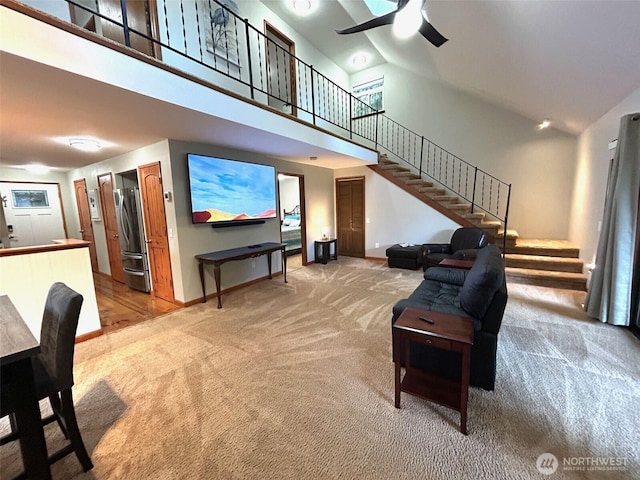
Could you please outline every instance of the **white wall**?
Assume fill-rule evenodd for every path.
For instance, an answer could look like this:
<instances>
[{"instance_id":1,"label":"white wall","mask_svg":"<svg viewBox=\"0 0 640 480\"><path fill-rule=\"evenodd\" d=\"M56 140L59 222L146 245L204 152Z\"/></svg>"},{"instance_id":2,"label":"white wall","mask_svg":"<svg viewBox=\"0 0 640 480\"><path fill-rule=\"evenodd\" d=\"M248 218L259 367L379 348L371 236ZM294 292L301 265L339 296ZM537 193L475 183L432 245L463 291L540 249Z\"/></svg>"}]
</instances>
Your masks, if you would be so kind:
<instances>
[{"instance_id":1,"label":"white wall","mask_svg":"<svg viewBox=\"0 0 640 480\"><path fill-rule=\"evenodd\" d=\"M508 228L517 230L521 237L567 239L568 234L576 145L576 138L552 128L541 131L537 129L536 122L443 84L414 74L391 65L386 64L352 75L351 80L352 85L384 76L384 108L388 116L470 163L513 185Z\"/></svg>"},{"instance_id":2,"label":"white wall","mask_svg":"<svg viewBox=\"0 0 640 480\"><path fill-rule=\"evenodd\" d=\"M417 244L428 243L447 243L450 239L453 232L459 225L430 207L383 177L366 167L355 167L357 168L339 169L334 171L335 178L356 177L365 176L365 257L386 258L385 250L391 245L404 242ZM379 247L374 247L377 242Z\"/></svg>"},{"instance_id":3,"label":"white wall","mask_svg":"<svg viewBox=\"0 0 640 480\"><path fill-rule=\"evenodd\" d=\"M194 257L198 254L244 246L262 242L280 242L280 215L275 219L267 219L265 224L214 229L209 225L194 225L191 221L186 158L187 153L195 153L275 166L277 171L305 175L305 198L306 202L308 258L313 258L313 240L320 238L322 225L333 225L333 170L284 161L249 152L229 149L204 144L176 141L169 141L173 180L173 197L172 208L174 209L177 235L175 241L179 243L179 266L173 269L176 299L186 302L202 297L202 293L198 270L198 264ZM255 259L225 263L222 267L222 288L224 289L266 276L268 272L266 258L260 257ZM208 294L216 292L212 268L206 270L206 285ZM273 272L280 271L280 256L274 254ZM278 212L282 212L282 207L278 204ZM174 260L172 250L172 265Z\"/></svg>"},{"instance_id":4,"label":"white wall","mask_svg":"<svg viewBox=\"0 0 640 480\"><path fill-rule=\"evenodd\" d=\"M584 131L579 137L575 178L575 187L572 201L569 239L580 247L580 256L586 265L594 261L599 237L598 227L602 219L603 213L610 162L616 151L608 149L608 144L617 137L622 116L640 111L640 87L631 94Z\"/></svg>"}]
</instances>

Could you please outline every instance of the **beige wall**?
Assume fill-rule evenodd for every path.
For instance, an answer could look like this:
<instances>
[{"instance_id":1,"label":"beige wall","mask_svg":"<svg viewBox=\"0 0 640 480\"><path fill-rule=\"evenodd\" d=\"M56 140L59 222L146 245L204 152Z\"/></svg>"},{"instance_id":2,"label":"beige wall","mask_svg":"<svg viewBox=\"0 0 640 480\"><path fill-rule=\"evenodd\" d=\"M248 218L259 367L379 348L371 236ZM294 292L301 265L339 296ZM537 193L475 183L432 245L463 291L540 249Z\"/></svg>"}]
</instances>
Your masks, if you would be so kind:
<instances>
[{"instance_id":1,"label":"beige wall","mask_svg":"<svg viewBox=\"0 0 640 480\"><path fill-rule=\"evenodd\" d=\"M202 297L197 261L193 258L198 254L244 246L262 242L280 242L280 219L267 219L265 224L214 229L209 225L194 225L191 221L186 158L187 153L195 153L275 166L277 171L304 175L307 223L308 258L313 258L313 240L320 238L322 225L334 225L333 208L333 170L284 161L249 152L228 149L204 144L175 141L169 141L173 180L173 207L175 215L179 248L179 267L174 270L174 283L176 287L176 298L183 301L189 301ZM259 278L267 275L267 264L265 256L254 259L227 263L222 266L222 285L223 289ZM208 269L206 275L207 294L215 292L215 286L212 269ZM280 257L274 255L273 271L280 271ZM178 291L177 285L181 285L183 291ZM278 205L278 211L283 210Z\"/></svg>"},{"instance_id":2,"label":"beige wall","mask_svg":"<svg viewBox=\"0 0 640 480\"><path fill-rule=\"evenodd\" d=\"M367 167L340 169L334 171L335 178L354 177L365 177L365 257L386 258L385 249L394 244L403 242L416 244L429 243L448 242L453 232L459 225L404 191Z\"/></svg>"},{"instance_id":3,"label":"beige wall","mask_svg":"<svg viewBox=\"0 0 640 480\"><path fill-rule=\"evenodd\" d=\"M630 113L640 112L640 87L631 94L584 131L579 138L575 179L575 188L572 200L569 240L580 246L581 259L587 264L594 262L599 236L599 226L602 219L610 162L614 155L615 151L608 148L608 143L617 138L621 117Z\"/></svg>"},{"instance_id":4,"label":"beige wall","mask_svg":"<svg viewBox=\"0 0 640 480\"><path fill-rule=\"evenodd\" d=\"M352 85L384 76L384 108L388 116L472 164L513 185L508 228L517 230L521 237L567 239L571 200L573 186L576 138L552 128L541 131L537 129L537 122L435 81L424 78L386 63L352 76Z\"/></svg>"}]
</instances>

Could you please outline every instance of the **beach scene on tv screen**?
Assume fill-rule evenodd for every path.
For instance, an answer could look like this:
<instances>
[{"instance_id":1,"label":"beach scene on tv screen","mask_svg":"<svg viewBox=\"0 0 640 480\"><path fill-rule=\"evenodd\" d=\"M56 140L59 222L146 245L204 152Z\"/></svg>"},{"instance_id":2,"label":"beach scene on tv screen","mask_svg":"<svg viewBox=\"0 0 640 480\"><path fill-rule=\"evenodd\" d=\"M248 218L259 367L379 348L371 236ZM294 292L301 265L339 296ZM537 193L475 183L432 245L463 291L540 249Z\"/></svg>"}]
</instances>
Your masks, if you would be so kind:
<instances>
[{"instance_id":1,"label":"beach scene on tv screen","mask_svg":"<svg viewBox=\"0 0 640 480\"><path fill-rule=\"evenodd\" d=\"M276 217L275 168L268 166L195 155L189 155L189 171L193 220L197 223L272 218Z\"/></svg>"}]
</instances>

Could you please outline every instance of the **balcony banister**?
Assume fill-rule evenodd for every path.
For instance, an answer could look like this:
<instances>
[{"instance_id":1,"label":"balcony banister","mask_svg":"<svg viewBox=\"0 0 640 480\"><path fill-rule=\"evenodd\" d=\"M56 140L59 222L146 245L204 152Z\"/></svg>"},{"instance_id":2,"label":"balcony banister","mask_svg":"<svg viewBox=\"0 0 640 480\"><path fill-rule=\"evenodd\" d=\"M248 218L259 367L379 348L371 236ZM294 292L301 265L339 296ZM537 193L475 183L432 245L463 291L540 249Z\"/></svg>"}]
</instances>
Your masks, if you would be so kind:
<instances>
[{"instance_id":1,"label":"balcony banister","mask_svg":"<svg viewBox=\"0 0 640 480\"><path fill-rule=\"evenodd\" d=\"M298 119L352 140L357 136L361 142L372 142L376 150L387 151L403 163L466 200L471 202L471 211L479 209L501 221L505 232L512 186L475 166L387 116L384 111L377 111L316 69L269 38L244 18L217 0L208 0L209 18L202 12L203 21L211 27L211 36L215 27L224 26L224 53L217 52L215 43L212 49L205 37L205 49L201 48L205 31L201 32L201 13L197 2L192 3L193 9L181 1L179 10L182 39L178 29L170 30L178 12L168 4L169 0L157 0L159 10L164 16L165 33L151 27L147 11L148 34L132 28L125 0L121 0L122 22L112 19L98 11L97 1L95 10L74 0L64 0L71 6L122 30L125 45L133 49L132 37L144 39L164 51L161 61L171 68L178 68L215 85L211 78L219 75L236 83L233 92L257 102L265 102L274 108L280 105L292 105L289 114L296 115ZM185 61L177 67L164 59L174 54ZM213 7L225 24L214 24ZM188 35L195 20L197 41ZM502 189L507 189L506 204L501 203ZM469 193L469 173L473 169L473 182ZM294 68L298 79L295 89L292 84ZM270 47L275 53L275 62L268 58ZM238 21L244 28L244 35L239 34ZM192 64L199 73L189 73ZM237 62L229 55L237 54ZM241 42L247 43L241 51ZM160 39L163 33L167 41Z\"/></svg>"}]
</instances>

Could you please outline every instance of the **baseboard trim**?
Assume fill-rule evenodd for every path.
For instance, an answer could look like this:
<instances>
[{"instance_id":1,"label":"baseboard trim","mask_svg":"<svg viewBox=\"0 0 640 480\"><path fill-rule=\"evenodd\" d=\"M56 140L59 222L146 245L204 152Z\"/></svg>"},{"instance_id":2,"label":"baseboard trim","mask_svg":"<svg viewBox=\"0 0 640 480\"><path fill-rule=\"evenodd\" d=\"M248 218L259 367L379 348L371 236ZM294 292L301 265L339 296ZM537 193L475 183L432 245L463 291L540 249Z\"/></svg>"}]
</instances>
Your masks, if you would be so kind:
<instances>
[{"instance_id":1,"label":"baseboard trim","mask_svg":"<svg viewBox=\"0 0 640 480\"><path fill-rule=\"evenodd\" d=\"M221 290L221 296L232 292L255 284L269 279L269 275L265 275L265 276L257 278L247 282L226 288ZM197 298L183 303L184 306L187 307L195 305L199 303L203 303L202 296ZM215 293L207 294L206 297L207 301L213 299L217 299L217 293L213 292ZM282 271L272 273L272 279L283 275Z\"/></svg>"},{"instance_id":2,"label":"baseboard trim","mask_svg":"<svg viewBox=\"0 0 640 480\"><path fill-rule=\"evenodd\" d=\"M79 335L75 338L75 344L79 343L98 337L103 335L103 331L104 330L100 329L85 334Z\"/></svg>"}]
</instances>

